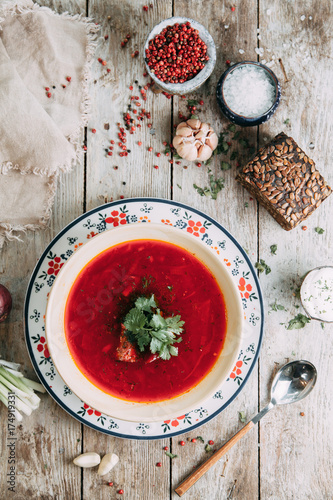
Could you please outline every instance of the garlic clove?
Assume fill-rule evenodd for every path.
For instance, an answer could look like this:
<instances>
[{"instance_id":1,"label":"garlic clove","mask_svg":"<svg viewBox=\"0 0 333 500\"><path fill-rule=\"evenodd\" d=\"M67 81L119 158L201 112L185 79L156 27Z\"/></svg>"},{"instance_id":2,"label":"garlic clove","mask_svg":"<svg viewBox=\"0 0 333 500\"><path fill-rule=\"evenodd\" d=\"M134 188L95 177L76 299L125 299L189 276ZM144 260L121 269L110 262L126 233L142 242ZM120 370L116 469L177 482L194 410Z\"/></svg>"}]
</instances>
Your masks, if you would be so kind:
<instances>
[{"instance_id":1,"label":"garlic clove","mask_svg":"<svg viewBox=\"0 0 333 500\"><path fill-rule=\"evenodd\" d=\"M183 136L187 137L192 135L193 131L190 127L182 127L177 131L177 135L182 136Z\"/></svg>"},{"instance_id":2,"label":"garlic clove","mask_svg":"<svg viewBox=\"0 0 333 500\"><path fill-rule=\"evenodd\" d=\"M210 125L206 123L202 123L200 129L202 131L206 134L212 129L210 129Z\"/></svg>"},{"instance_id":3,"label":"garlic clove","mask_svg":"<svg viewBox=\"0 0 333 500\"><path fill-rule=\"evenodd\" d=\"M175 148L177 148L182 142L183 144L184 138L184 137L179 135L177 135L173 138L173 142L172 143Z\"/></svg>"},{"instance_id":4,"label":"garlic clove","mask_svg":"<svg viewBox=\"0 0 333 500\"><path fill-rule=\"evenodd\" d=\"M206 138L206 133L200 129L199 131L195 133L195 138L199 140L199 139L203 139Z\"/></svg>"},{"instance_id":5,"label":"garlic clove","mask_svg":"<svg viewBox=\"0 0 333 500\"><path fill-rule=\"evenodd\" d=\"M212 148L206 145L203 145L199 148L198 153L198 159L205 161L207 160L211 157L212 153Z\"/></svg>"},{"instance_id":6,"label":"garlic clove","mask_svg":"<svg viewBox=\"0 0 333 500\"><path fill-rule=\"evenodd\" d=\"M199 129L201 124L201 121L197 119L188 119L190 120L186 120L188 121L186 122L188 126L189 126L193 129Z\"/></svg>"},{"instance_id":7,"label":"garlic clove","mask_svg":"<svg viewBox=\"0 0 333 500\"><path fill-rule=\"evenodd\" d=\"M177 149L177 153L184 159L191 161L195 160L197 157L197 150L194 144L192 143L185 143L180 145Z\"/></svg>"},{"instance_id":8,"label":"garlic clove","mask_svg":"<svg viewBox=\"0 0 333 500\"><path fill-rule=\"evenodd\" d=\"M182 122L177 126L176 130L176 134L180 128L186 127L188 126L186 122Z\"/></svg>"},{"instance_id":9,"label":"garlic clove","mask_svg":"<svg viewBox=\"0 0 333 500\"><path fill-rule=\"evenodd\" d=\"M109 472L110 472L113 467L118 463L119 459L118 455L111 453L107 453L102 459L97 472L99 476L103 476Z\"/></svg>"},{"instance_id":10,"label":"garlic clove","mask_svg":"<svg viewBox=\"0 0 333 500\"><path fill-rule=\"evenodd\" d=\"M215 132L212 133L212 134L207 137L205 143L213 150L215 150L218 144L218 138Z\"/></svg>"},{"instance_id":11,"label":"garlic clove","mask_svg":"<svg viewBox=\"0 0 333 500\"><path fill-rule=\"evenodd\" d=\"M74 464L80 467L87 468L94 467L100 464L101 458L100 460L100 455L94 452L88 452L83 454L82 454L75 458L73 461Z\"/></svg>"}]
</instances>

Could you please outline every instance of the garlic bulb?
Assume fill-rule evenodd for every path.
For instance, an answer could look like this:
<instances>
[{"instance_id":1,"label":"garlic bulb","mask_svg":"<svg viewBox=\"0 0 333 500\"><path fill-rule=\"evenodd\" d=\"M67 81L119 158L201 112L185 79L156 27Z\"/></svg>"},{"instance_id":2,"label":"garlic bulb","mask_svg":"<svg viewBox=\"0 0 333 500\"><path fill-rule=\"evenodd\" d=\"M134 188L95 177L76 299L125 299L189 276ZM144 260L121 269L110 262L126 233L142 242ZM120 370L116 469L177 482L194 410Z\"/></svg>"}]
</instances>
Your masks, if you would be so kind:
<instances>
[{"instance_id":1,"label":"garlic bulb","mask_svg":"<svg viewBox=\"0 0 333 500\"><path fill-rule=\"evenodd\" d=\"M198 160L205 161L209 159L216 148L218 143L218 137L208 123L203 123L197 119L190 119L185 122L181 122L176 129L176 134L173 140L173 145L180 157L190 161Z\"/></svg>"}]
</instances>

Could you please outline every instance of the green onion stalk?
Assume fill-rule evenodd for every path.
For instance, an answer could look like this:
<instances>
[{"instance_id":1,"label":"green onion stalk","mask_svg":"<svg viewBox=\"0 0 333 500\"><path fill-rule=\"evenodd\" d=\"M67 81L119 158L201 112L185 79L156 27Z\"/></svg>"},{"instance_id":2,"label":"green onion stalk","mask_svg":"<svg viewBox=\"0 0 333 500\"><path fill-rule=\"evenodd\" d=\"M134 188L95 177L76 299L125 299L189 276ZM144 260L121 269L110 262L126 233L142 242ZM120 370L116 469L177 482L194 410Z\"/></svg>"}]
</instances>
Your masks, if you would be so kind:
<instances>
[{"instance_id":1,"label":"green onion stalk","mask_svg":"<svg viewBox=\"0 0 333 500\"><path fill-rule=\"evenodd\" d=\"M15 408L14 414L18 421L22 421L22 414L31 415L32 411L38 408L40 403L40 398L36 395L34 391L45 392L44 388L41 384L28 379L19 371L21 365L0 359L0 401L2 402L8 407L9 404ZM15 393L15 399L9 403L8 398L11 393Z\"/></svg>"}]
</instances>

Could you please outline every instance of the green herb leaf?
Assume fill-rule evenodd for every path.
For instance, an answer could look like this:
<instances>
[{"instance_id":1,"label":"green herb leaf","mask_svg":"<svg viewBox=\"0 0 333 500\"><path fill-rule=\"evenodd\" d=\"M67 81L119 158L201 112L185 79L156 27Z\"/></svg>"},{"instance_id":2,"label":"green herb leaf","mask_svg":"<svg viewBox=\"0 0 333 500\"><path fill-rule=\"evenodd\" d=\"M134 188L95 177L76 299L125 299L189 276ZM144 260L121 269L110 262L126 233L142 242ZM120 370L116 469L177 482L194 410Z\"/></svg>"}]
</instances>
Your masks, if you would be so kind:
<instances>
[{"instance_id":1,"label":"green herb leaf","mask_svg":"<svg viewBox=\"0 0 333 500\"><path fill-rule=\"evenodd\" d=\"M288 125L290 123L290 119L288 118L284 120L284 124Z\"/></svg>"},{"instance_id":2,"label":"green herb leaf","mask_svg":"<svg viewBox=\"0 0 333 500\"><path fill-rule=\"evenodd\" d=\"M326 328L325 327L325 325L322 321L320 324L322 329Z\"/></svg>"},{"instance_id":3,"label":"green herb leaf","mask_svg":"<svg viewBox=\"0 0 333 500\"><path fill-rule=\"evenodd\" d=\"M202 436L197 436L196 439L202 442L203 444L204 442L204 438L203 440Z\"/></svg>"},{"instance_id":4,"label":"green herb leaf","mask_svg":"<svg viewBox=\"0 0 333 500\"><path fill-rule=\"evenodd\" d=\"M238 152L236 151L234 151L231 153L230 160L233 161L236 159L237 159L238 155Z\"/></svg>"},{"instance_id":5,"label":"green herb leaf","mask_svg":"<svg viewBox=\"0 0 333 500\"><path fill-rule=\"evenodd\" d=\"M212 451L212 449L210 445L208 444L207 445L206 443L205 450L207 453L211 451Z\"/></svg>"},{"instance_id":6,"label":"green herb leaf","mask_svg":"<svg viewBox=\"0 0 333 500\"><path fill-rule=\"evenodd\" d=\"M249 206L248 202L245 202L244 205L245 208L248 208Z\"/></svg>"},{"instance_id":7,"label":"green herb leaf","mask_svg":"<svg viewBox=\"0 0 333 500\"><path fill-rule=\"evenodd\" d=\"M277 312L279 310L286 310L284 306L279 304L278 305L276 299L275 302L272 304L270 304L271 310Z\"/></svg>"},{"instance_id":8,"label":"green herb leaf","mask_svg":"<svg viewBox=\"0 0 333 500\"><path fill-rule=\"evenodd\" d=\"M200 196L205 196L209 197L209 196L214 200L218 199L217 198L217 194L224 188L224 179L220 178L214 178L213 174L209 174L209 186L207 186L203 188L200 187L195 184L193 184L193 186L197 191Z\"/></svg>"},{"instance_id":9,"label":"green herb leaf","mask_svg":"<svg viewBox=\"0 0 333 500\"><path fill-rule=\"evenodd\" d=\"M276 255L277 248L277 244L274 244L270 246L270 250L272 255Z\"/></svg>"},{"instance_id":10,"label":"green herb leaf","mask_svg":"<svg viewBox=\"0 0 333 500\"><path fill-rule=\"evenodd\" d=\"M193 99L188 99L187 104L187 106L194 106L198 105L198 101Z\"/></svg>"},{"instance_id":11,"label":"green herb leaf","mask_svg":"<svg viewBox=\"0 0 333 500\"><path fill-rule=\"evenodd\" d=\"M255 263L255 268L257 268L259 272L260 273L265 272L266 275L270 273L271 272L271 268L267 265L263 259L260 259L260 261Z\"/></svg>"},{"instance_id":12,"label":"green herb leaf","mask_svg":"<svg viewBox=\"0 0 333 500\"><path fill-rule=\"evenodd\" d=\"M245 423L246 421L246 415L244 411L240 411L239 413L238 411L239 417L240 422Z\"/></svg>"},{"instance_id":13,"label":"green herb leaf","mask_svg":"<svg viewBox=\"0 0 333 500\"><path fill-rule=\"evenodd\" d=\"M231 167L230 163L223 161L221 163L221 170L227 170L231 169Z\"/></svg>"},{"instance_id":14,"label":"green herb leaf","mask_svg":"<svg viewBox=\"0 0 333 500\"><path fill-rule=\"evenodd\" d=\"M172 459L176 458L179 456L176 454L172 454L171 452L167 451L166 450L165 454Z\"/></svg>"},{"instance_id":15,"label":"green herb leaf","mask_svg":"<svg viewBox=\"0 0 333 500\"><path fill-rule=\"evenodd\" d=\"M320 227L316 227L315 230L318 234L323 234L324 233L324 229L323 229Z\"/></svg>"},{"instance_id":16,"label":"green herb leaf","mask_svg":"<svg viewBox=\"0 0 333 500\"><path fill-rule=\"evenodd\" d=\"M145 351L148 346L152 354L157 353L161 359L168 360L172 356L178 356L178 349L175 345L183 340L179 336L183 330L184 321L181 321L180 316L163 317L155 301L154 294L149 297L140 297L136 300L135 305L128 313L123 322L126 329L125 333L131 343L135 343L141 352Z\"/></svg>"},{"instance_id":17,"label":"green herb leaf","mask_svg":"<svg viewBox=\"0 0 333 500\"><path fill-rule=\"evenodd\" d=\"M236 125L235 124L231 124L228 126L228 130L232 132L235 132L236 128Z\"/></svg>"},{"instance_id":18,"label":"green herb leaf","mask_svg":"<svg viewBox=\"0 0 333 500\"><path fill-rule=\"evenodd\" d=\"M287 330L300 329L305 327L311 320L311 319L304 315L300 313L297 316L288 322Z\"/></svg>"},{"instance_id":19,"label":"green herb leaf","mask_svg":"<svg viewBox=\"0 0 333 500\"><path fill-rule=\"evenodd\" d=\"M190 117L190 119L199 119L198 115L193 115L193 113Z\"/></svg>"},{"instance_id":20,"label":"green herb leaf","mask_svg":"<svg viewBox=\"0 0 333 500\"><path fill-rule=\"evenodd\" d=\"M178 184L177 183L177 187L182 190L182 186Z\"/></svg>"}]
</instances>

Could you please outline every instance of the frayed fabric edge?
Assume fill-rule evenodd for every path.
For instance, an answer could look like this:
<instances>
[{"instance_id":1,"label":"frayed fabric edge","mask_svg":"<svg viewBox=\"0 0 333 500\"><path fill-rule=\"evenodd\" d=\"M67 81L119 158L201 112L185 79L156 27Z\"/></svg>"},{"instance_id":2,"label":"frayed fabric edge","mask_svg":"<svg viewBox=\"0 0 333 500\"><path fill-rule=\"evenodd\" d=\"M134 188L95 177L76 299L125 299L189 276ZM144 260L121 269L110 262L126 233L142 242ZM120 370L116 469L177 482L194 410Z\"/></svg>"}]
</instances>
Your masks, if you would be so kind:
<instances>
[{"instance_id":1,"label":"frayed fabric edge","mask_svg":"<svg viewBox=\"0 0 333 500\"><path fill-rule=\"evenodd\" d=\"M58 175L54 175L52 176L47 176L49 180L48 187L48 194L47 201L44 207L44 215L40 218L38 222L34 224L18 224L0 223L0 250L4 245L5 243L16 240L18 241L22 241L21 236L28 231L36 231L47 227L50 218L52 213L52 208L56 192L58 177Z\"/></svg>"},{"instance_id":2,"label":"frayed fabric edge","mask_svg":"<svg viewBox=\"0 0 333 500\"><path fill-rule=\"evenodd\" d=\"M80 146L79 141L81 133L88 124L91 110L91 98L89 92L89 84L91 80L91 69L93 58L98 42L98 35L100 28L91 18L86 17L82 14L58 13L45 6L41 6L28 0L18 0L13 2L9 1L0 5L0 32L2 29L2 25L7 15L13 15L39 11L44 12L51 16L58 16L62 18L83 23L85 27L87 39L86 48L86 62L83 68L81 87L82 97L80 108L81 116L81 124L66 139L74 146L75 154L64 164L57 167L59 171L66 172L71 171L74 165L82 162L83 152ZM42 170L37 168L26 167L18 165L12 166L11 162L5 162L0 165L0 173L5 174L9 163L11 168L19 169L24 173L32 172L43 175L49 173L47 168ZM57 172L50 172L49 175L53 175Z\"/></svg>"}]
</instances>

